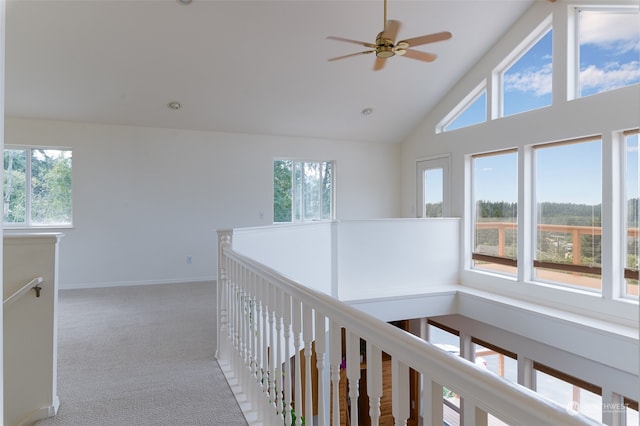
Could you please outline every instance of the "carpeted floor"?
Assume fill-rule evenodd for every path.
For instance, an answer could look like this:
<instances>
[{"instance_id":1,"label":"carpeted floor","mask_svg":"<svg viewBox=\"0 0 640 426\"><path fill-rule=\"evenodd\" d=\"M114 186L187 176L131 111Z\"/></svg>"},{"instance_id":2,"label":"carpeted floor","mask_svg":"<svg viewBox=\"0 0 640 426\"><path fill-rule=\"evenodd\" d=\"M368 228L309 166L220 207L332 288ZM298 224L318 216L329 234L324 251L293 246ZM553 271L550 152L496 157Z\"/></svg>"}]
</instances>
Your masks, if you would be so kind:
<instances>
[{"instance_id":1,"label":"carpeted floor","mask_svg":"<svg viewBox=\"0 0 640 426\"><path fill-rule=\"evenodd\" d=\"M214 283L185 283L160 285L60 291L59 297L58 392L61 405L57 416L35 423L40 426L56 425L73 426L127 426L248 425L215 359L215 313L216 299Z\"/></svg>"}]
</instances>

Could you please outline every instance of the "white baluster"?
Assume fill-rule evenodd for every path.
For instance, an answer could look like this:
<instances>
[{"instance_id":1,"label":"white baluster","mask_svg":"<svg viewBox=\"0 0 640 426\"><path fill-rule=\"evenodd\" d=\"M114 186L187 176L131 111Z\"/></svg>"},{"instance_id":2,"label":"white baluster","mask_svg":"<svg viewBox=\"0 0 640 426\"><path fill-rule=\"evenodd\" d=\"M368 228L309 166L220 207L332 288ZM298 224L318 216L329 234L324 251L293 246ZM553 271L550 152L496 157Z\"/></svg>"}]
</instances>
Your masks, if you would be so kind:
<instances>
[{"instance_id":1,"label":"white baluster","mask_svg":"<svg viewBox=\"0 0 640 426\"><path fill-rule=\"evenodd\" d=\"M318 373L317 403L318 411L318 417L317 426L327 426L328 417L326 416L325 385L325 367L326 339L326 317L317 311L316 310L315 325L315 340L316 366Z\"/></svg>"},{"instance_id":2,"label":"white baluster","mask_svg":"<svg viewBox=\"0 0 640 426\"><path fill-rule=\"evenodd\" d=\"M219 276L216 286L217 294L217 325L218 329L216 335L217 345L215 355L216 359L222 362L226 362L228 358L226 352L226 335L228 327L227 320L227 302L226 298L228 282L227 264L228 260L225 256L221 256Z\"/></svg>"},{"instance_id":3,"label":"white baluster","mask_svg":"<svg viewBox=\"0 0 640 426\"><path fill-rule=\"evenodd\" d=\"M232 232L228 231L218 231L218 262L219 266L218 275L216 286L217 300L217 324L218 330L216 334L216 347L215 358L221 360L228 361L228 357L224 359L228 345L226 345L226 339L228 326L227 307L227 301L226 297L228 282L228 265L229 261L227 257L224 253L224 248L231 247L232 241Z\"/></svg>"},{"instance_id":4,"label":"white baluster","mask_svg":"<svg viewBox=\"0 0 640 426\"><path fill-rule=\"evenodd\" d=\"M425 426L439 426L443 424L443 386L433 381L430 376L423 373L422 376L422 382L423 396L422 400L423 412L423 420Z\"/></svg>"},{"instance_id":5,"label":"white baluster","mask_svg":"<svg viewBox=\"0 0 640 426\"><path fill-rule=\"evenodd\" d=\"M262 338L262 382L264 397L263 401L265 412L262 419L265 420L270 416L270 389L269 366L269 344L271 332L270 333L269 320L270 317L269 312L270 307L269 303L270 285L266 280L263 282L262 295L263 302L262 323L262 330L261 334Z\"/></svg>"},{"instance_id":6,"label":"white baluster","mask_svg":"<svg viewBox=\"0 0 640 426\"><path fill-rule=\"evenodd\" d=\"M276 362L275 376L276 396L275 407L276 405L276 412L283 422L284 420L284 405L283 398L284 394L283 389L283 373L282 369L283 349L283 340L282 336L283 320L283 298L282 291L276 288L275 290L276 308L276 352L275 356Z\"/></svg>"},{"instance_id":7,"label":"white baluster","mask_svg":"<svg viewBox=\"0 0 640 426\"><path fill-rule=\"evenodd\" d=\"M269 383L270 406L271 416L276 423L277 419L277 407L276 403L277 399L276 390L276 379L275 375L276 355L275 351L277 334L275 330L276 312L275 308L276 304L276 290L275 286L270 286L269 297L269 332L270 336L269 345L269 371L268 375Z\"/></svg>"},{"instance_id":8,"label":"white baluster","mask_svg":"<svg viewBox=\"0 0 640 426\"><path fill-rule=\"evenodd\" d=\"M330 321L330 366L332 393L332 404L331 423L333 426L337 426L341 424L340 419L340 396L339 391L340 373L340 369L342 362L342 347L341 328L339 324L333 321Z\"/></svg>"},{"instance_id":9,"label":"white baluster","mask_svg":"<svg viewBox=\"0 0 640 426\"><path fill-rule=\"evenodd\" d=\"M237 378L237 346L236 331L237 319L236 315L237 309L237 301L236 286L235 282L237 273L237 266L235 262L232 262L231 268L229 292L230 324L229 331L230 329L230 356L229 358L230 366L233 376Z\"/></svg>"},{"instance_id":10,"label":"white baluster","mask_svg":"<svg viewBox=\"0 0 640 426\"><path fill-rule=\"evenodd\" d=\"M243 392L246 392L249 380L249 375L247 341L248 315L247 316L248 306L248 299L246 293L246 278L247 272L246 268L241 267L238 285L239 291L240 310L239 314L239 337L240 359L240 385Z\"/></svg>"},{"instance_id":11,"label":"white baluster","mask_svg":"<svg viewBox=\"0 0 640 426\"><path fill-rule=\"evenodd\" d=\"M300 358L301 346L302 319L301 316L301 305L300 301L294 298L292 302L293 334L294 332L295 362L295 391L294 406L296 414L296 425L301 426L302 406L303 408L302 391L301 360Z\"/></svg>"},{"instance_id":12,"label":"white baluster","mask_svg":"<svg viewBox=\"0 0 640 426\"><path fill-rule=\"evenodd\" d=\"M258 422L264 420L264 405L265 389L263 379L264 364L263 351L263 311L264 307L263 300L263 295L264 281L260 278L256 276L256 286L255 290L256 308L255 316L256 322L256 341L255 345L256 367L256 405Z\"/></svg>"},{"instance_id":13,"label":"white baluster","mask_svg":"<svg viewBox=\"0 0 640 426\"><path fill-rule=\"evenodd\" d=\"M313 418L313 397L312 374L312 364L311 360L312 356L312 347L314 338L313 333L313 311L311 307L305 304L302 304L303 314L303 335L305 364L305 400L304 413L308 422Z\"/></svg>"},{"instance_id":14,"label":"white baluster","mask_svg":"<svg viewBox=\"0 0 640 426\"><path fill-rule=\"evenodd\" d=\"M348 331L347 338L346 358L347 356L346 368L349 390L349 395L351 407L350 414L351 424L355 425L359 424L358 417L358 407L359 385L361 372L360 365L360 336Z\"/></svg>"},{"instance_id":15,"label":"white baluster","mask_svg":"<svg viewBox=\"0 0 640 426\"><path fill-rule=\"evenodd\" d=\"M240 379L242 367L242 360L241 355L242 355L240 338L241 328L240 320L242 313L240 294L240 266L237 262L234 266L235 271L234 274L234 352L234 374L240 385L241 383Z\"/></svg>"},{"instance_id":16,"label":"white baluster","mask_svg":"<svg viewBox=\"0 0 640 426\"><path fill-rule=\"evenodd\" d=\"M381 412L380 407L380 401L383 394L382 365L382 351L374 345L367 342L366 353L366 361L367 367L366 371L367 383L367 392L369 396L369 413L372 426L378 426Z\"/></svg>"},{"instance_id":17,"label":"white baluster","mask_svg":"<svg viewBox=\"0 0 640 426\"><path fill-rule=\"evenodd\" d=\"M258 307L257 286L258 278L256 274L252 273L250 275L249 289L251 304L250 329L249 339L250 337L250 387L249 391L251 396L251 404L254 410L258 410L260 405L260 399L258 381L258 343L257 339L258 325Z\"/></svg>"},{"instance_id":18,"label":"white baluster","mask_svg":"<svg viewBox=\"0 0 640 426\"><path fill-rule=\"evenodd\" d=\"M409 367L398 360L394 357L392 357L392 409L395 426L406 426L410 414L409 371Z\"/></svg>"},{"instance_id":19,"label":"white baluster","mask_svg":"<svg viewBox=\"0 0 640 426\"><path fill-rule=\"evenodd\" d=\"M289 294L285 293L283 296L283 303L284 325L283 323L285 356L284 357L285 362L284 385L284 405L285 425L291 426L292 421L291 410L292 387L291 358L292 356L290 348L291 343L292 325L291 326L292 318L292 300Z\"/></svg>"}]
</instances>

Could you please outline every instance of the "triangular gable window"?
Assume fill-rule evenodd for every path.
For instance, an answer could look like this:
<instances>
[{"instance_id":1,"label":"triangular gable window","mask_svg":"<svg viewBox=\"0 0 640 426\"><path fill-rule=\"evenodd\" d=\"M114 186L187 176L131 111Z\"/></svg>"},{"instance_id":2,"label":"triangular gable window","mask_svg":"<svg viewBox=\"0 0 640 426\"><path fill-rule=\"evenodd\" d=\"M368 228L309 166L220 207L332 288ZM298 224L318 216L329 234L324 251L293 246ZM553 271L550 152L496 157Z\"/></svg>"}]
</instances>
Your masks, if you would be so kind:
<instances>
[{"instance_id":1,"label":"triangular gable window","mask_svg":"<svg viewBox=\"0 0 640 426\"><path fill-rule=\"evenodd\" d=\"M501 116L508 116L548 106L552 104L552 30L550 25L544 25L541 29L533 33L531 38L523 43L510 57L512 58L502 69L500 76L502 99Z\"/></svg>"},{"instance_id":2,"label":"triangular gable window","mask_svg":"<svg viewBox=\"0 0 640 426\"><path fill-rule=\"evenodd\" d=\"M467 95L441 122L438 128L440 132L452 131L457 129L470 126L481 123L486 122L487 118L487 105L486 82L483 82Z\"/></svg>"}]
</instances>

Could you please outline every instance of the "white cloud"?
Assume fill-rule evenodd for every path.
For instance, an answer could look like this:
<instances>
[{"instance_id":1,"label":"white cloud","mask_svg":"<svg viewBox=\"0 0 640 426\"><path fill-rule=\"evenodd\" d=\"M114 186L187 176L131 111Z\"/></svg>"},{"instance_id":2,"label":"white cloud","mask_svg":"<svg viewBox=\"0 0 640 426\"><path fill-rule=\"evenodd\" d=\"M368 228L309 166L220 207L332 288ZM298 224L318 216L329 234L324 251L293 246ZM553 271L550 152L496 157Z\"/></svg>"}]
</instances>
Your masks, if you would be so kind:
<instances>
[{"instance_id":1,"label":"white cloud","mask_svg":"<svg viewBox=\"0 0 640 426\"><path fill-rule=\"evenodd\" d=\"M599 88L599 91L604 91L628 85L640 81L640 65L637 61L625 64L610 64L604 68L599 68L593 65L580 72L580 84L582 89Z\"/></svg>"},{"instance_id":2,"label":"white cloud","mask_svg":"<svg viewBox=\"0 0 640 426\"><path fill-rule=\"evenodd\" d=\"M504 83L505 87L505 91L513 90L523 92L531 92L537 96L541 96L549 94L552 92L552 64L548 63L539 69L516 73L506 75Z\"/></svg>"},{"instance_id":3,"label":"white cloud","mask_svg":"<svg viewBox=\"0 0 640 426\"><path fill-rule=\"evenodd\" d=\"M580 13L579 27L580 31L579 39L581 43L588 44L596 44L623 51L640 50L640 13L606 13L595 11L584 11Z\"/></svg>"}]
</instances>

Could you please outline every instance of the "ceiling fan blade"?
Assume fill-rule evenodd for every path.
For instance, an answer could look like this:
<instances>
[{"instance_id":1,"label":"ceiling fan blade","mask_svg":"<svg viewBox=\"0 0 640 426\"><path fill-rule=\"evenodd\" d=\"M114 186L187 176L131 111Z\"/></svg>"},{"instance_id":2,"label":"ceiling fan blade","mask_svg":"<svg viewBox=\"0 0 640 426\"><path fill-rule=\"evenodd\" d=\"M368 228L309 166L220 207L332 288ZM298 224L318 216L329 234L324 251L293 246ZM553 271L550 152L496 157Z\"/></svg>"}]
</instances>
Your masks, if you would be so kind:
<instances>
[{"instance_id":1,"label":"ceiling fan blade","mask_svg":"<svg viewBox=\"0 0 640 426\"><path fill-rule=\"evenodd\" d=\"M449 32L441 32L404 40L398 43L407 43L411 47L413 47L435 42L447 40L451 38L452 34Z\"/></svg>"},{"instance_id":2,"label":"ceiling fan blade","mask_svg":"<svg viewBox=\"0 0 640 426\"><path fill-rule=\"evenodd\" d=\"M395 20L387 20L386 23L385 28L383 32L383 37L395 41L396 38L401 24L399 21Z\"/></svg>"},{"instance_id":3,"label":"ceiling fan blade","mask_svg":"<svg viewBox=\"0 0 640 426\"><path fill-rule=\"evenodd\" d=\"M422 61L427 62L433 62L437 57L437 55L425 52L414 50L407 49L403 56Z\"/></svg>"},{"instance_id":4,"label":"ceiling fan blade","mask_svg":"<svg viewBox=\"0 0 640 426\"><path fill-rule=\"evenodd\" d=\"M373 70L376 71L380 70L384 67L387 58L376 57Z\"/></svg>"},{"instance_id":5,"label":"ceiling fan blade","mask_svg":"<svg viewBox=\"0 0 640 426\"><path fill-rule=\"evenodd\" d=\"M374 53L374 51L372 50L370 51L364 51L346 55L332 58L328 59L328 61L333 61L347 58L361 55L366 54Z\"/></svg>"},{"instance_id":6,"label":"ceiling fan blade","mask_svg":"<svg viewBox=\"0 0 640 426\"><path fill-rule=\"evenodd\" d=\"M376 45L374 44L360 41L343 38L342 37L328 36L327 39L341 41L351 43L370 48L375 49Z\"/></svg>"}]
</instances>

